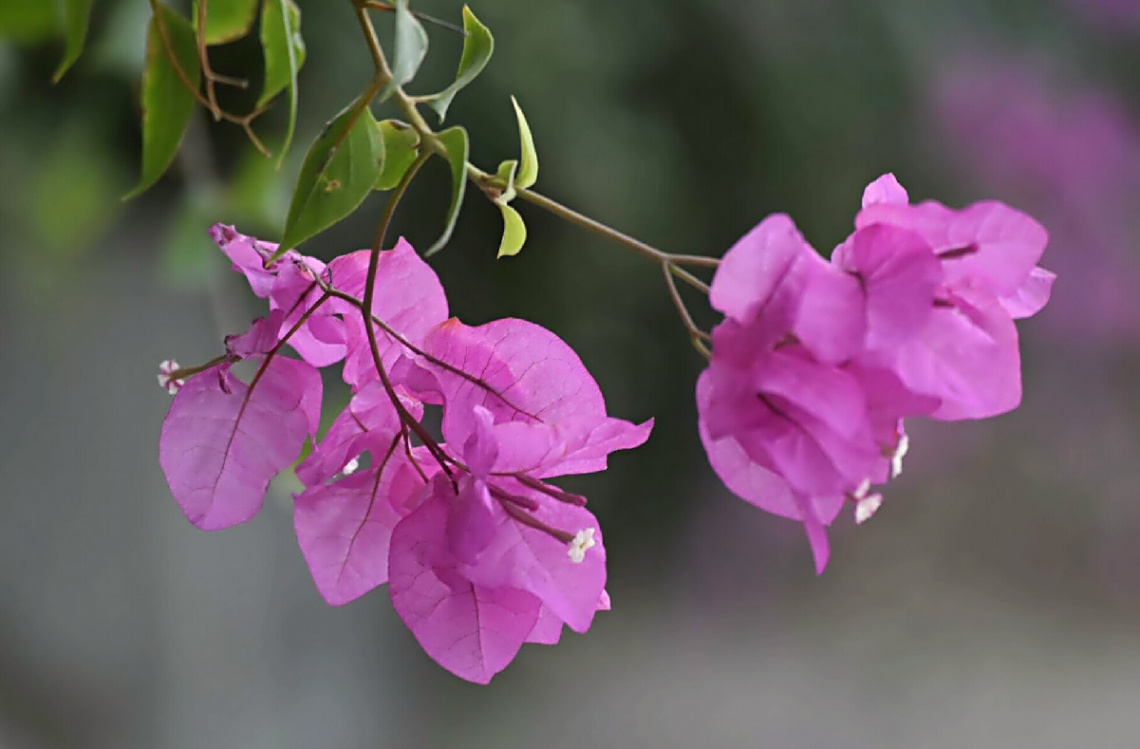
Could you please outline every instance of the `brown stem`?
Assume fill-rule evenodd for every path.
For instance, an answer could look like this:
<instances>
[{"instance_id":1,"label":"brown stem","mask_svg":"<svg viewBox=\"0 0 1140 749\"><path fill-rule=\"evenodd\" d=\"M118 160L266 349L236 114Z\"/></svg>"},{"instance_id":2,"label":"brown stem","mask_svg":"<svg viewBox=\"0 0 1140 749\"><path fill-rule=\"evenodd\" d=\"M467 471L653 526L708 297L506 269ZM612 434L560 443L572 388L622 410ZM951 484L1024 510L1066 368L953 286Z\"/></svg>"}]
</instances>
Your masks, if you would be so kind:
<instances>
[{"instance_id":1,"label":"brown stem","mask_svg":"<svg viewBox=\"0 0 1140 749\"><path fill-rule=\"evenodd\" d=\"M440 27L459 34L464 37L468 36L466 30L462 27L418 11L410 10L410 13L415 17L420 20ZM392 12L396 11L396 7L378 0L363 0L362 5L368 9L386 12Z\"/></svg>"},{"instance_id":2,"label":"brown stem","mask_svg":"<svg viewBox=\"0 0 1140 749\"><path fill-rule=\"evenodd\" d=\"M332 297L325 292L309 309L305 311L294 325L277 342L265 355L259 367L249 385L247 397L252 394L254 388L260 380L272 359L288 341L313 314L321 306Z\"/></svg>"},{"instance_id":3,"label":"brown stem","mask_svg":"<svg viewBox=\"0 0 1140 749\"><path fill-rule=\"evenodd\" d=\"M364 293L360 308L371 354L381 382L400 419L424 444L440 465L442 470L456 483L447 463L451 460L421 424L407 410L395 392L382 361L378 345L372 312L375 293L375 285L382 243L396 208L419 167L425 159L422 155L405 175L393 193L378 225L376 235L370 253Z\"/></svg>"},{"instance_id":4,"label":"brown stem","mask_svg":"<svg viewBox=\"0 0 1140 749\"><path fill-rule=\"evenodd\" d=\"M670 254L670 259L674 264L681 265L692 265L700 267L718 267L720 263L720 259L715 257L694 255Z\"/></svg>"},{"instance_id":5,"label":"brown stem","mask_svg":"<svg viewBox=\"0 0 1140 749\"><path fill-rule=\"evenodd\" d=\"M661 266L672 301L689 333L692 344L705 358L710 358L710 352L707 343L711 341L711 336L698 327L692 317L680 294L670 265L663 262Z\"/></svg>"},{"instance_id":6,"label":"brown stem","mask_svg":"<svg viewBox=\"0 0 1140 749\"><path fill-rule=\"evenodd\" d=\"M226 361L229 357L226 355L221 355L201 365L186 367L182 367L171 372L166 376L171 380L183 381L195 375L220 364Z\"/></svg>"},{"instance_id":7,"label":"brown stem","mask_svg":"<svg viewBox=\"0 0 1140 749\"><path fill-rule=\"evenodd\" d=\"M429 481L428 477L420 466L418 461L413 454L410 438L409 430L406 424L401 424L401 437L404 443L406 454L410 462L425 484Z\"/></svg>"},{"instance_id":8,"label":"brown stem","mask_svg":"<svg viewBox=\"0 0 1140 749\"><path fill-rule=\"evenodd\" d=\"M252 122L269 108L269 104L256 108L248 114L243 116L235 115L219 108L203 95L180 64L170 39L168 30L162 21L158 7L159 0L148 0L152 10L153 23L158 32L168 59L183 86L195 99L200 104L210 110L216 118L241 126L255 148L265 156L271 155L252 129ZM208 70L208 64L205 69L207 81L221 79ZM200 5L199 16L204 11Z\"/></svg>"},{"instance_id":9,"label":"brown stem","mask_svg":"<svg viewBox=\"0 0 1140 749\"><path fill-rule=\"evenodd\" d=\"M504 404L520 414L536 421L542 421L539 417L516 405L503 394L481 379L436 357L417 346L376 315L372 315L372 322L393 339L413 353L423 358L431 364L459 377L500 399ZM334 288L318 280L321 289L332 296L348 303L359 309L363 310L363 302L350 294Z\"/></svg>"},{"instance_id":10,"label":"brown stem","mask_svg":"<svg viewBox=\"0 0 1140 749\"><path fill-rule=\"evenodd\" d=\"M209 63L205 32L208 0L199 0L197 8L197 32L196 37L198 54L201 68L205 80L207 107L213 115L216 122L221 119L220 109L217 103L213 75Z\"/></svg>"}]
</instances>

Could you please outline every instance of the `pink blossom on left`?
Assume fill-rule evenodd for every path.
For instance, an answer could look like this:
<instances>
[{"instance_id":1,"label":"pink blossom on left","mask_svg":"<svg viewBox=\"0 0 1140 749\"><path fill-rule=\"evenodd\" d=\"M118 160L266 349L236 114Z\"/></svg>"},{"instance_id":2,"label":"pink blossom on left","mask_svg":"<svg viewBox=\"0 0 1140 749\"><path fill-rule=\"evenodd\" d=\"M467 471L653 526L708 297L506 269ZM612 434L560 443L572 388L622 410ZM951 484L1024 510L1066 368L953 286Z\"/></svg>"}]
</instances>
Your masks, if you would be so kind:
<instances>
[{"instance_id":1,"label":"pink blossom on left","mask_svg":"<svg viewBox=\"0 0 1140 749\"><path fill-rule=\"evenodd\" d=\"M159 384L172 390L181 384L160 436L160 459L174 496L189 520L205 530L227 527L254 517L272 478L295 462L306 440L314 439L313 452L294 469L305 488L294 497L294 530L318 591L329 604L341 606L388 582L393 605L428 654L443 667L468 680L485 683L508 665L524 642L554 644L565 626L584 633L598 610L608 610L604 543L597 519L584 507L586 499L549 484L550 477L604 470L609 452L638 446L648 438L652 421L638 425L608 416L599 387L572 349L551 332L522 320L501 320L473 328L447 317L447 301L436 275L405 240L378 254L372 317L375 351L360 308L372 253L359 250L324 263L291 250L275 258L277 247L218 225L212 235L257 296L268 299L269 313L243 333L226 337L226 354L204 368L183 370L170 361L160 367ZM340 362L353 396L320 440L321 367ZM422 428L425 403L443 406L442 442ZM240 360L257 364L248 384L231 373Z\"/></svg>"}]
</instances>

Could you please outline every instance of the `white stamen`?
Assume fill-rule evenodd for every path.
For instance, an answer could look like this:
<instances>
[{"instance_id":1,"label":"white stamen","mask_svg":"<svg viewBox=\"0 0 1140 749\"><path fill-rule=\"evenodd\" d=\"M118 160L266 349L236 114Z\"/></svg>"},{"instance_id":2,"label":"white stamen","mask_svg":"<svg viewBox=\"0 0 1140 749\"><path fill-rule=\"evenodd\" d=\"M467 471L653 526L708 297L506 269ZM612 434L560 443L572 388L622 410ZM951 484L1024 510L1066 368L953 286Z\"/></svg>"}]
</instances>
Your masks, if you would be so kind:
<instances>
[{"instance_id":1,"label":"white stamen","mask_svg":"<svg viewBox=\"0 0 1140 749\"><path fill-rule=\"evenodd\" d=\"M172 395L177 393L182 384L182 381L171 377L172 373L180 369L180 365L174 360L163 360L159 366L159 372L157 378L160 386Z\"/></svg>"},{"instance_id":2,"label":"white stamen","mask_svg":"<svg viewBox=\"0 0 1140 749\"><path fill-rule=\"evenodd\" d=\"M356 456L347 462L342 469L341 473L345 476L351 475L359 469L360 465L359 456Z\"/></svg>"},{"instance_id":3,"label":"white stamen","mask_svg":"<svg viewBox=\"0 0 1140 749\"><path fill-rule=\"evenodd\" d=\"M891 479L897 478L902 473L902 462L909 449L909 436L904 432L900 432L894 453L891 459Z\"/></svg>"},{"instance_id":4,"label":"white stamen","mask_svg":"<svg viewBox=\"0 0 1140 749\"><path fill-rule=\"evenodd\" d=\"M569 544L568 555L572 562L577 563L583 562L585 557L586 551L596 545L593 537L595 532L594 528L590 527L579 530L575 536Z\"/></svg>"},{"instance_id":5,"label":"white stamen","mask_svg":"<svg viewBox=\"0 0 1140 749\"><path fill-rule=\"evenodd\" d=\"M868 496L857 498L855 510L855 520L856 524L862 524L873 516L877 512L883 501L882 494L876 493Z\"/></svg>"}]
</instances>

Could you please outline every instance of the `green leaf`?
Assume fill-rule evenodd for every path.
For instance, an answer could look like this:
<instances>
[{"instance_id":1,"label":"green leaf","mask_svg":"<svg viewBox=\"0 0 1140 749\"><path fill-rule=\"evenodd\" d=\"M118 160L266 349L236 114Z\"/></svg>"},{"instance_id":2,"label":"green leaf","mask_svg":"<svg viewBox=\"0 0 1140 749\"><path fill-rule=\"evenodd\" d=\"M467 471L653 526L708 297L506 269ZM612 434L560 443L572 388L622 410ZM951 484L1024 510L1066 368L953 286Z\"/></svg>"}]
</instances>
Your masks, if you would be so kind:
<instances>
[{"instance_id":1,"label":"green leaf","mask_svg":"<svg viewBox=\"0 0 1140 749\"><path fill-rule=\"evenodd\" d=\"M410 125L396 120L385 120L377 123L384 143L384 163L379 177L374 187L377 190L390 190L397 186L417 157L420 140L419 134Z\"/></svg>"},{"instance_id":2,"label":"green leaf","mask_svg":"<svg viewBox=\"0 0 1140 749\"><path fill-rule=\"evenodd\" d=\"M519 189L526 189L536 183L538 174L538 160L532 134L526 119L516 99L512 95L511 100L515 110L517 119L521 145L521 158L515 184Z\"/></svg>"},{"instance_id":3,"label":"green leaf","mask_svg":"<svg viewBox=\"0 0 1140 749\"><path fill-rule=\"evenodd\" d=\"M152 18L148 27L146 60L141 94L143 114L142 131L143 140L142 171L139 183L125 198L134 197L154 184L166 170L176 154L197 104L195 95L200 79L200 71L193 27L188 21L164 4L156 2L157 15ZM173 64L164 39L169 42L178 67Z\"/></svg>"},{"instance_id":4,"label":"green leaf","mask_svg":"<svg viewBox=\"0 0 1140 749\"><path fill-rule=\"evenodd\" d=\"M278 160L279 166L289 148L294 134L297 112L297 75L306 58L306 49L300 32L301 12L292 0L265 0L262 13L260 34L265 63L265 84L256 106L262 108L283 90L287 90L289 102L289 112L285 137Z\"/></svg>"},{"instance_id":5,"label":"green leaf","mask_svg":"<svg viewBox=\"0 0 1140 749\"><path fill-rule=\"evenodd\" d=\"M401 86L413 79L425 57L428 49L428 35L416 17L411 13L408 0L396 0L395 34L392 67L393 78L390 87Z\"/></svg>"},{"instance_id":6,"label":"green leaf","mask_svg":"<svg viewBox=\"0 0 1140 749\"><path fill-rule=\"evenodd\" d=\"M459 125L438 133L438 138L445 148L451 171L452 181L451 201L445 221L445 228L442 235L427 251L424 256L429 257L444 248L449 240L456 224L466 187L466 168L469 152L469 142L466 130Z\"/></svg>"},{"instance_id":7,"label":"green leaf","mask_svg":"<svg viewBox=\"0 0 1140 749\"><path fill-rule=\"evenodd\" d=\"M497 197L493 201L500 205L506 205L515 198L516 194L515 183L517 170L519 163L517 160L507 160L501 162L496 173L496 178L504 184L503 192Z\"/></svg>"},{"instance_id":8,"label":"green leaf","mask_svg":"<svg viewBox=\"0 0 1140 749\"><path fill-rule=\"evenodd\" d=\"M440 123L444 120L448 109L456 94L476 79L491 58L494 48L494 40L488 28L479 21L466 4L463 9L464 28L467 33L455 81L444 90L424 101L439 114Z\"/></svg>"},{"instance_id":9,"label":"green leaf","mask_svg":"<svg viewBox=\"0 0 1140 749\"><path fill-rule=\"evenodd\" d=\"M58 19L54 3L46 0L0 0L0 38L26 42L36 42L49 38L58 32Z\"/></svg>"},{"instance_id":10,"label":"green leaf","mask_svg":"<svg viewBox=\"0 0 1140 749\"><path fill-rule=\"evenodd\" d=\"M64 56L53 77L53 82L58 82L79 58L83 50L87 34L89 18L93 0L62 0L63 21L63 27L65 46Z\"/></svg>"},{"instance_id":11,"label":"green leaf","mask_svg":"<svg viewBox=\"0 0 1140 749\"><path fill-rule=\"evenodd\" d=\"M380 174L384 157L384 141L366 102L358 101L342 112L327 126L310 148L302 165L287 217L285 229L278 255L336 223L355 210L369 193Z\"/></svg>"},{"instance_id":12,"label":"green leaf","mask_svg":"<svg viewBox=\"0 0 1140 749\"><path fill-rule=\"evenodd\" d=\"M499 205L504 221L504 229L497 257L514 256L521 250L526 241L527 231L525 223L517 210L506 204Z\"/></svg>"},{"instance_id":13,"label":"green leaf","mask_svg":"<svg viewBox=\"0 0 1140 749\"><path fill-rule=\"evenodd\" d=\"M206 44L211 46L234 41L245 36L252 26L256 13L259 0L208 0L204 35ZM196 28L200 0L194 0L193 4L192 19Z\"/></svg>"}]
</instances>

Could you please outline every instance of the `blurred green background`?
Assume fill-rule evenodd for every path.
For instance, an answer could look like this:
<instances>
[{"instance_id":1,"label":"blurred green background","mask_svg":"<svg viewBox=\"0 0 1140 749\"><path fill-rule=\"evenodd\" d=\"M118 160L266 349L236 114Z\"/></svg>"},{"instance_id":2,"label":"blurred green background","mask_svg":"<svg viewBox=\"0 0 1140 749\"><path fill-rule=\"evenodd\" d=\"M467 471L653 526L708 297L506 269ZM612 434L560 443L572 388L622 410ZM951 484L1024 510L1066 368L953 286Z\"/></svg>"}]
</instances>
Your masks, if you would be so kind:
<instances>
[{"instance_id":1,"label":"blurred green background","mask_svg":"<svg viewBox=\"0 0 1140 749\"><path fill-rule=\"evenodd\" d=\"M468 686L438 668L419 649L380 590L340 610L325 605L312 585L292 534L288 494L278 491L253 523L214 535L195 530L177 511L158 467L156 437L169 397L154 385L158 361L205 362L260 309L205 234L213 221L237 222L238 230L278 239L301 155L320 127L366 84L370 64L347 2L299 0L309 56L301 75L298 144L280 172L252 151L237 128L197 116L173 170L154 190L123 204L139 170L138 82L148 8L143 0L97 0L87 52L60 85L49 84L61 46L12 21L16 0L0 0L0 220L0 702L0 747L705 747L1134 747L1140 724L1140 403L1137 398L1140 265L1140 2L928 0L474 0L473 9L496 35L497 51L485 75L458 97L448 117L471 131L473 161L488 168L517 152L511 93L524 105L543 161L539 190L668 251L718 255L767 213L786 210L824 253L848 234L864 183L892 170L917 198L957 204L992 196L1034 213L1053 235L1043 265L1059 273L1050 309L1022 325L1026 399L1019 412L982 424L915 424L907 470L870 524L836 523L831 567L817 580L802 530L731 497L704 463L691 394L699 366L653 264L522 204L531 239L519 258L495 261L501 218L492 204L471 193L450 246L433 260L456 314L471 324L517 315L550 327L575 347L603 387L612 414L658 424L644 449L614 456L608 473L574 480L605 525L614 610L553 648L530 646L488 687ZM395 229L423 248L437 237L447 201L446 168L428 164L399 212ZM351 219L304 245L324 258L367 245L383 199L376 195ZM434 28L431 53L413 91L437 89L453 75L461 40ZM254 38L216 49L216 69L258 79L261 55ZM417 0L416 9L458 21L461 2ZM285 129L280 105L258 127L271 146ZM243 112L253 95L226 93L223 103ZM715 322L700 298L689 298L703 324Z\"/></svg>"}]
</instances>

